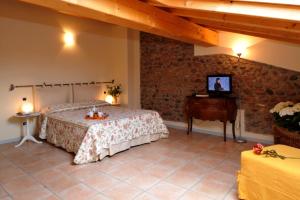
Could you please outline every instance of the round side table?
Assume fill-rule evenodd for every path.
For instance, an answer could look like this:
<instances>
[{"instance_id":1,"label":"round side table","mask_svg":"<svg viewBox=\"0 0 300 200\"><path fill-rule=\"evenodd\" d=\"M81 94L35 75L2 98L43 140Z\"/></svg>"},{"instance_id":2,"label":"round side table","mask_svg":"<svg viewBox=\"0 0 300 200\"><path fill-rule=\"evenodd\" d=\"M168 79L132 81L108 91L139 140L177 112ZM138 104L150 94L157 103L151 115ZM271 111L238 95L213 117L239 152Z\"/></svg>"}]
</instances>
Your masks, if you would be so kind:
<instances>
[{"instance_id":1,"label":"round side table","mask_svg":"<svg viewBox=\"0 0 300 200\"><path fill-rule=\"evenodd\" d=\"M25 134L20 143L15 146L16 147L18 147L22 145L25 141L29 140L39 144L43 143L42 142L37 140L30 134L29 129L30 119L32 118L36 118L40 116L42 114L38 112L32 112L34 113L26 114L15 114L14 117L22 119L23 122L26 122L26 130Z\"/></svg>"}]
</instances>

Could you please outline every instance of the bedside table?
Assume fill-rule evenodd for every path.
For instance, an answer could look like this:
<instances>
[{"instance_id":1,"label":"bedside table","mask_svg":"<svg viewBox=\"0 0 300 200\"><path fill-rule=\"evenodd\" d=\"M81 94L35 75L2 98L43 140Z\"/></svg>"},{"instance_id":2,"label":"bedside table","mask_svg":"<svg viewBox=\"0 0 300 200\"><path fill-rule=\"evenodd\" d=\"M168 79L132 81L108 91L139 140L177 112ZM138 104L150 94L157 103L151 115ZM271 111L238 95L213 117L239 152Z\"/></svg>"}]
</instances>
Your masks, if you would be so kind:
<instances>
[{"instance_id":1,"label":"bedside table","mask_svg":"<svg viewBox=\"0 0 300 200\"><path fill-rule=\"evenodd\" d=\"M18 147L22 145L25 141L29 140L39 144L43 143L42 142L37 140L30 134L29 129L30 119L39 117L42 114L38 112L33 112L35 113L25 114L15 114L14 116L15 118L19 118L22 119L24 125L24 122L26 122L26 132L20 143L15 146L16 147Z\"/></svg>"}]
</instances>

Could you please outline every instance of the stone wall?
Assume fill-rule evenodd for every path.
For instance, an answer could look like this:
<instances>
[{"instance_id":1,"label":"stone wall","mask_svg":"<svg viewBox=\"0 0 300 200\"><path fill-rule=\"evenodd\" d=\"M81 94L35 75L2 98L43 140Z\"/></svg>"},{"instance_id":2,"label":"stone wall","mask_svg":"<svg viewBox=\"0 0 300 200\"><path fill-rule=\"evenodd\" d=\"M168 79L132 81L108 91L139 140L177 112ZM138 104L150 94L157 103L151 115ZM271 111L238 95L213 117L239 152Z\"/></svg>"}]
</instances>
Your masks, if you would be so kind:
<instances>
[{"instance_id":1,"label":"stone wall","mask_svg":"<svg viewBox=\"0 0 300 200\"><path fill-rule=\"evenodd\" d=\"M185 121L183 111L185 96L190 95L195 90L205 94L206 90L206 77L208 74L225 73L233 74L233 87L234 95L239 98L239 107L245 110L245 123L247 131L258 133L270 133L272 124L272 120L269 109L278 102L288 100L300 101L300 73L265 64L243 59L238 62L236 57L225 55L194 56L194 49L193 45L188 44L145 33L141 33L141 100L142 108L157 110L165 120L178 121Z\"/></svg>"}]
</instances>

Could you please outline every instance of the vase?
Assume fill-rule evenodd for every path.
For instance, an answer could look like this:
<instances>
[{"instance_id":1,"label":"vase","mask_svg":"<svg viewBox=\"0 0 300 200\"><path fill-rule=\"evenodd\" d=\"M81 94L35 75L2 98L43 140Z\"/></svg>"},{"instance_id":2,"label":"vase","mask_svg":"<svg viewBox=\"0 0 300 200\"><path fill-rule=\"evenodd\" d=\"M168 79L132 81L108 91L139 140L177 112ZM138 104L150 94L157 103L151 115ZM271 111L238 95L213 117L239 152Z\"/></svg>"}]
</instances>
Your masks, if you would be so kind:
<instances>
[{"instance_id":1,"label":"vase","mask_svg":"<svg viewBox=\"0 0 300 200\"><path fill-rule=\"evenodd\" d=\"M286 128L280 127L276 125L273 125L274 143L277 144L282 144L298 148L300 148L300 131L290 131Z\"/></svg>"},{"instance_id":2,"label":"vase","mask_svg":"<svg viewBox=\"0 0 300 200\"><path fill-rule=\"evenodd\" d=\"M118 97L117 96L113 96L113 104L118 104Z\"/></svg>"}]
</instances>

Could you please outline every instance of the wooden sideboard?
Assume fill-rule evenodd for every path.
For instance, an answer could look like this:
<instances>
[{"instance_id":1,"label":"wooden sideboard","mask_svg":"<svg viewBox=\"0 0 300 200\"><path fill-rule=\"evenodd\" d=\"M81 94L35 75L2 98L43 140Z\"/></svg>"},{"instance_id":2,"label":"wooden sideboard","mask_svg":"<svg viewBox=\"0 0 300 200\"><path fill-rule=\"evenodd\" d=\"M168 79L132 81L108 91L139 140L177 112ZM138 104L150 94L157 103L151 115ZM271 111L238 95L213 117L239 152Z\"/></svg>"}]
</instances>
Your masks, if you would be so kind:
<instances>
[{"instance_id":1,"label":"wooden sideboard","mask_svg":"<svg viewBox=\"0 0 300 200\"><path fill-rule=\"evenodd\" d=\"M193 118L203 120L208 120L213 121L218 120L223 122L224 140L226 142L226 124L229 120L232 124L233 137L235 140L235 122L237 114L237 110L236 99L235 97L200 97L188 96L186 99L185 109L185 113L187 117L188 121L188 126L187 135L192 131L193 122Z\"/></svg>"}]
</instances>

